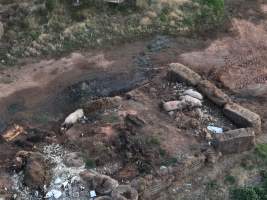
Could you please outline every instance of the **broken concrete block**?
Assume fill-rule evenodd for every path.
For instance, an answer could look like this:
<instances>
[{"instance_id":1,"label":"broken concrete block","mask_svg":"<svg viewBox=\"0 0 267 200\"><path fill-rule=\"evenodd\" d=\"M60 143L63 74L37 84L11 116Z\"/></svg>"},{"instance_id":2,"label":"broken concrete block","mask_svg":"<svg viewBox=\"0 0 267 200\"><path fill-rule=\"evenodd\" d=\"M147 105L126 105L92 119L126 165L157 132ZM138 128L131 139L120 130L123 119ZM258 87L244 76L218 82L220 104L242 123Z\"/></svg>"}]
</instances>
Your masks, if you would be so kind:
<instances>
[{"instance_id":1,"label":"broken concrete block","mask_svg":"<svg viewBox=\"0 0 267 200\"><path fill-rule=\"evenodd\" d=\"M187 67L179 63L171 63L169 66L169 68L167 76L169 80L170 81L174 81L172 82L179 81L184 81L191 85L195 86L202 80L199 74L195 73L194 71Z\"/></svg>"},{"instance_id":2,"label":"broken concrete block","mask_svg":"<svg viewBox=\"0 0 267 200\"><path fill-rule=\"evenodd\" d=\"M217 105L222 106L223 106L227 103L231 101L228 95L227 95L221 90L214 85L214 84L207 80L202 80L204 81L200 81L198 85L198 89L210 100Z\"/></svg>"},{"instance_id":3,"label":"broken concrete block","mask_svg":"<svg viewBox=\"0 0 267 200\"><path fill-rule=\"evenodd\" d=\"M261 119L259 115L237 104L233 103L229 104L226 104L223 110L224 113L226 117L228 117L231 121L237 125L242 128L251 127L252 127L255 129L255 133L257 134L261 132Z\"/></svg>"},{"instance_id":4,"label":"broken concrete block","mask_svg":"<svg viewBox=\"0 0 267 200\"><path fill-rule=\"evenodd\" d=\"M224 134L216 134L213 142L213 146L214 146L216 150L224 154L237 153L238 153L249 150L253 148L255 144L255 134L253 129L251 128L240 128L242 129L237 129L228 131L223 133Z\"/></svg>"}]
</instances>

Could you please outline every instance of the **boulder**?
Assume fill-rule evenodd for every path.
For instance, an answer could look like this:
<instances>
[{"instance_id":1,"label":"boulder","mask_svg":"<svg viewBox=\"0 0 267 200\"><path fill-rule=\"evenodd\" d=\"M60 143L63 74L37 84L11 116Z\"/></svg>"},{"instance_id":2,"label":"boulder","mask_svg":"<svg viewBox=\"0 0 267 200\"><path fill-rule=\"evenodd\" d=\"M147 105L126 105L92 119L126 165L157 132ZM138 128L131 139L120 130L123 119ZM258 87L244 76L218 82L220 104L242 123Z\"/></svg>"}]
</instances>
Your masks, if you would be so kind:
<instances>
[{"instance_id":1,"label":"boulder","mask_svg":"<svg viewBox=\"0 0 267 200\"><path fill-rule=\"evenodd\" d=\"M214 141L212 143L216 150L224 154L237 153L238 153L252 149L255 145L255 134L253 129L251 128L240 128L242 129L237 129L228 131L223 133L224 134L216 134L215 137Z\"/></svg>"},{"instance_id":2,"label":"boulder","mask_svg":"<svg viewBox=\"0 0 267 200\"><path fill-rule=\"evenodd\" d=\"M99 174L95 172L92 172L88 170L84 171L85 172L80 173L81 178L85 181L87 185L91 190L94 190L98 193L96 194L105 195L110 194L114 189L118 187L118 181L115 180L108 176Z\"/></svg>"},{"instance_id":3,"label":"boulder","mask_svg":"<svg viewBox=\"0 0 267 200\"><path fill-rule=\"evenodd\" d=\"M229 118L230 120L241 128L252 127L255 129L255 133L258 134L261 132L261 119L259 115L237 104L233 103L230 103L225 105L223 111L225 116Z\"/></svg>"},{"instance_id":4,"label":"boulder","mask_svg":"<svg viewBox=\"0 0 267 200\"><path fill-rule=\"evenodd\" d=\"M145 121L138 116L136 115L131 114L127 114L126 119L125 117L125 122L127 127L132 127L132 126L141 128L145 126L144 125L147 123Z\"/></svg>"},{"instance_id":5,"label":"boulder","mask_svg":"<svg viewBox=\"0 0 267 200\"><path fill-rule=\"evenodd\" d=\"M179 63L171 63L169 66L169 68L167 76L168 80L174 82L178 81L179 82L184 81L189 84L195 86L202 80L200 75L194 72L194 71L187 67Z\"/></svg>"},{"instance_id":6,"label":"boulder","mask_svg":"<svg viewBox=\"0 0 267 200\"><path fill-rule=\"evenodd\" d=\"M128 185L120 185L112 192L111 197L112 195L112 199L117 200L138 200L138 193L135 189Z\"/></svg>"},{"instance_id":7,"label":"boulder","mask_svg":"<svg viewBox=\"0 0 267 200\"><path fill-rule=\"evenodd\" d=\"M227 103L231 101L229 97L221 90L214 85L214 84L207 80L202 80L204 81L200 81L198 85L198 88L201 92L203 94L210 100L214 103L219 106L223 106Z\"/></svg>"},{"instance_id":8,"label":"boulder","mask_svg":"<svg viewBox=\"0 0 267 200\"><path fill-rule=\"evenodd\" d=\"M1 40L4 34L4 27L1 21L0 22L0 40Z\"/></svg>"},{"instance_id":9,"label":"boulder","mask_svg":"<svg viewBox=\"0 0 267 200\"><path fill-rule=\"evenodd\" d=\"M24 172L24 184L33 189L42 189L44 185L46 185L50 183L51 178L49 173L46 168L46 164L41 154L37 153L32 153L27 159L27 161Z\"/></svg>"}]
</instances>

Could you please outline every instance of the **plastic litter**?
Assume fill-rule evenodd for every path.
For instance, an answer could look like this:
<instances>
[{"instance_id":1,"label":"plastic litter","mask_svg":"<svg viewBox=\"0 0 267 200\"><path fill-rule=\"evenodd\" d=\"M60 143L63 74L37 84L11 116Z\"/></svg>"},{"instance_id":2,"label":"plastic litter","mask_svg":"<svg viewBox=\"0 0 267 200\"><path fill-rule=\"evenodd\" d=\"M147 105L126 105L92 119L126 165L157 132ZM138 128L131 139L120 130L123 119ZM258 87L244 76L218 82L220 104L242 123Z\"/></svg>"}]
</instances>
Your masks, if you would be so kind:
<instances>
[{"instance_id":1,"label":"plastic litter","mask_svg":"<svg viewBox=\"0 0 267 200\"><path fill-rule=\"evenodd\" d=\"M54 190L49 191L46 195L45 198L49 198L53 197L57 199L60 197L61 197L62 193L61 191L53 189Z\"/></svg>"},{"instance_id":2,"label":"plastic litter","mask_svg":"<svg viewBox=\"0 0 267 200\"><path fill-rule=\"evenodd\" d=\"M212 132L218 134L224 133L223 132L223 128L212 126L207 126L207 129Z\"/></svg>"},{"instance_id":3,"label":"plastic litter","mask_svg":"<svg viewBox=\"0 0 267 200\"><path fill-rule=\"evenodd\" d=\"M93 189L91 192L90 190L90 197L92 198L96 197L96 193Z\"/></svg>"}]
</instances>

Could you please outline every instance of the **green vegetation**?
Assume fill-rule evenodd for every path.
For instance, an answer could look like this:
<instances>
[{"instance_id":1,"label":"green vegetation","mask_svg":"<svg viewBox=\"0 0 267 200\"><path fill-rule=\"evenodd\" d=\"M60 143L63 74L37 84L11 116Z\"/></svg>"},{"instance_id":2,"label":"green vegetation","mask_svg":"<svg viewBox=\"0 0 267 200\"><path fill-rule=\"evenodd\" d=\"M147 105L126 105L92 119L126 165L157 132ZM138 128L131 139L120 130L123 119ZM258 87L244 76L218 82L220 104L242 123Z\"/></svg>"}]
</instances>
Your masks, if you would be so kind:
<instances>
[{"instance_id":1,"label":"green vegetation","mask_svg":"<svg viewBox=\"0 0 267 200\"><path fill-rule=\"evenodd\" d=\"M236 181L235 177L231 175L226 175L228 176L225 176L224 182L228 184L232 185L236 183Z\"/></svg>"},{"instance_id":2,"label":"green vegetation","mask_svg":"<svg viewBox=\"0 0 267 200\"><path fill-rule=\"evenodd\" d=\"M5 33L4 40L11 47L3 49L0 53L0 58L2 65L11 65L16 63L19 58L44 55L59 56L63 53L70 52L76 49L81 49L108 46L117 43L139 38L156 33L176 35L198 31L204 31L221 26L224 21L224 0L192 0L193 2L184 3L173 1L166 2L156 1L148 1L150 6L138 7L127 4L121 5L111 5L98 0L82 1L81 6L73 6L71 0L40 0L27 7L18 7L15 17L10 17L11 20L7 23Z\"/></svg>"},{"instance_id":3,"label":"green vegetation","mask_svg":"<svg viewBox=\"0 0 267 200\"><path fill-rule=\"evenodd\" d=\"M160 139L158 137L152 136L148 138L147 139L147 144L150 145L157 145L155 146L160 145Z\"/></svg>"},{"instance_id":4,"label":"green vegetation","mask_svg":"<svg viewBox=\"0 0 267 200\"><path fill-rule=\"evenodd\" d=\"M256 148L255 151L257 155L261 158L263 158L261 159L265 162L267 162L267 144L258 144L257 146L256 144Z\"/></svg>"},{"instance_id":5,"label":"green vegetation","mask_svg":"<svg viewBox=\"0 0 267 200\"><path fill-rule=\"evenodd\" d=\"M192 1L196 4L189 5L189 9L187 17L185 17L184 22L186 24L190 27L193 31L202 32L220 27L224 22L225 20L225 7L224 0L194 0ZM194 10L193 12L191 11Z\"/></svg>"},{"instance_id":6,"label":"green vegetation","mask_svg":"<svg viewBox=\"0 0 267 200\"><path fill-rule=\"evenodd\" d=\"M174 157L169 157L171 158L168 158L161 163L161 164L165 166L169 166L173 165L177 163L178 159Z\"/></svg>"},{"instance_id":7,"label":"green vegetation","mask_svg":"<svg viewBox=\"0 0 267 200\"><path fill-rule=\"evenodd\" d=\"M96 165L95 160L91 159L86 159L85 162L85 167L88 169L92 169L96 167Z\"/></svg>"},{"instance_id":8,"label":"green vegetation","mask_svg":"<svg viewBox=\"0 0 267 200\"><path fill-rule=\"evenodd\" d=\"M220 187L219 186L216 180L213 180L209 181L206 185L206 189L207 191L216 190Z\"/></svg>"}]
</instances>

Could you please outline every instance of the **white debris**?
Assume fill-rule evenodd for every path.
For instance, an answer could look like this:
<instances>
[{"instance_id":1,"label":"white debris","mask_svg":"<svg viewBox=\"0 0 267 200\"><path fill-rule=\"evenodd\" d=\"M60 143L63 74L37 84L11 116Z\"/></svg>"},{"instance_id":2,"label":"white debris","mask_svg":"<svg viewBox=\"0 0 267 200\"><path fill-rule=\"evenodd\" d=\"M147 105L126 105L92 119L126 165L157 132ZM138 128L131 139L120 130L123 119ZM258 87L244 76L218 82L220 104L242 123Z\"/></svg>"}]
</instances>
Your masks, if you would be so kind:
<instances>
[{"instance_id":1,"label":"white debris","mask_svg":"<svg viewBox=\"0 0 267 200\"><path fill-rule=\"evenodd\" d=\"M218 134L224 133L223 132L223 128L212 126L207 126L207 129L212 132Z\"/></svg>"},{"instance_id":2,"label":"white debris","mask_svg":"<svg viewBox=\"0 0 267 200\"><path fill-rule=\"evenodd\" d=\"M76 183L74 182L78 182L82 179L78 176L75 176L71 178L71 184Z\"/></svg>"},{"instance_id":3,"label":"white debris","mask_svg":"<svg viewBox=\"0 0 267 200\"><path fill-rule=\"evenodd\" d=\"M203 98L202 94L192 89L187 89L189 90L184 91L183 95L188 95L197 99L202 100Z\"/></svg>"},{"instance_id":4,"label":"white debris","mask_svg":"<svg viewBox=\"0 0 267 200\"><path fill-rule=\"evenodd\" d=\"M92 198L96 197L96 193L93 189L91 192L90 190L90 197Z\"/></svg>"},{"instance_id":5,"label":"white debris","mask_svg":"<svg viewBox=\"0 0 267 200\"><path fill-rule=\"evenodd\" d=\"M62 183L63 188L67 188L68 184L68 181L66 181Z\"/></svg>"},{"instance_id":6,"label":"white debris","mask_svg":"<svg viewBox=\"0 0 267 200\"><path fill-rule=\"evenodd\" d=\"M163 103L163 109L168 112L171 111L181 109L183 109L185 106L184 102L180 101L171 101Z\"/></svg>"},{"instance_id":7,"label":"white debris","mask_svg":"<svg viewBox=\"0 0 267 200\"><path fill-rule=\"evenodd\" d=\"M84 117L84 113L83 109L77 109L77 110L69 115L68 116L65 120L63 124L64 125L71 125L76 123L77 121L78 123L78 120Z\"/></svg>"},{"instance_id":8,"label":"white debris","mask_svg":"<svg viewBox=\"0 0 267 200\"><path fill-rule=\"evenodd\" d=\"M193 107L200 107L202 106L202 102L198 99L190 96L188 95L184 95L186 96L181 96L181 98L182 102L186 103L188 106Z\"/></svg>"},{"instance_id":9,"label":"white debris","mask_svg":"<svg viewBox=\"0 0 267 200\"><path fill-rule=\"evenodd\" d=\"M62 183L62 181L59 177L55 179L57 180L54 181L55 185L56 183L57 185Z\"/></svg>"},{"instance_id":10,"label":"white debris","mask_svg":"<svg viewBox=\"0 0 267 200\"><path fill-rule=\"evenodd\" d=\"M53 189L54 190L49 191L46 195L45 198L52 198L53 197L57 199L60 197L61 197L62 193L61 191Z\"/></svg>"}]
</instances>

